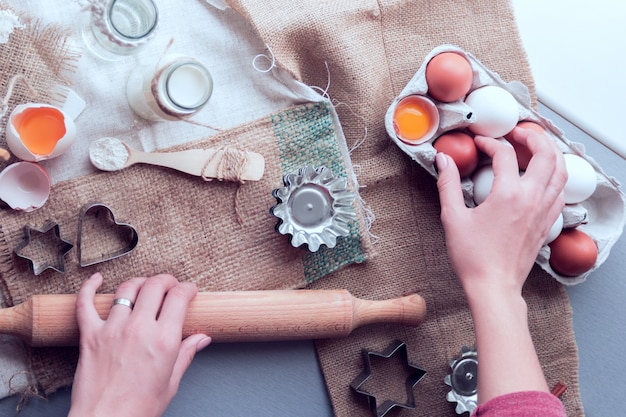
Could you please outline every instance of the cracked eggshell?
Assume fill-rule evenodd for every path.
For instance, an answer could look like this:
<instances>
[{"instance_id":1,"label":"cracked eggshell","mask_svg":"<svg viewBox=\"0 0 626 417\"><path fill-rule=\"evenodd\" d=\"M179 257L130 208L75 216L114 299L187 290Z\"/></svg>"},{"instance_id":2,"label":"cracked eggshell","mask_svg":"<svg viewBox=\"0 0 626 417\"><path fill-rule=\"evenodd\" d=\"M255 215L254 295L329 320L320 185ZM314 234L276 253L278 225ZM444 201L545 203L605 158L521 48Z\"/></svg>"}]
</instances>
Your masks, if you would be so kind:
<instances>
[{"instance_id":1,"label":"cracked eggshell","mask_svg":"<svg viewBox=\"0 0 626 417\"><path fill-rule=\"evenodd\" d=\"M40 103L28 103L16 106L9 117L6 129L6 137L7 145L13 154L21 160L35 162L57 157L65 152L74 142L76 138L76 127L74 122L67 114L57 107Z\"/></svg>"},{"instance_id":2,"label":"cracked eggshell","mask_svg":"<svg viewBox=\"0 0 626 417\"><path fill-rule=\"evenodd\" d=\"M49 174L39 164L30 162L18 162L10 165L0 172L0 198L12 208L16 210L21 210L26 212L30 212L43 206L47 200L49 196L51 188L51 180Z\"/></svg>"},{"instance_id":3,"label":"cracked eggshell","mask_svg":"<svg viewBox=\"0 0 626 417\"><path fill-rule=\"evenodd\" d=\"M496 86L507 90L517 102L519 123L530 122L537 124L555 141L562 152L577 155L585 160L592 166L596 173L597 186L592 195L580 203L566 205L563 211L564 228L577 227L592 237L598 248L598 257L593 267L588 271L578 276L572 277L561 276L550 267L549 262L550 247L543 245L535 262L558 281L566 285L571 285L584 282L591 273L601 265L608 256L611 248L621 235L626 221L626 198L621 189L621 184L614 178L607 175L594 159L587 155L583 145L568 140L562 131L549 120L537 113L531 106L531 98L528 88L519 81L504 82L496 72L490 70L471 54L454 45L442 45L433 49L425 58L423 63L404 88L391 104L385 116L385 125L389 136L395 144L434 177L438 177L434 162L436 153L433 143L444 133L454 130L469 130L470 126L476 122L476 116L464 101L465 97L449 103L434 100L439 113L439 126L433 138L421 144L411 146L404 143L396 137L393 128L393 112L398 101L409 95L415 94L428 96L428 88L425 76L425 70L428 63L432 58L443 52L454 52L465 57L471 65L473 76L470 92L484 86ZM477 206L473 200L474 186L470 176L462 179L461 185L466 205L472 207ZM482 160L480 166L490 162Z\"/></svg>"}]
</instances>

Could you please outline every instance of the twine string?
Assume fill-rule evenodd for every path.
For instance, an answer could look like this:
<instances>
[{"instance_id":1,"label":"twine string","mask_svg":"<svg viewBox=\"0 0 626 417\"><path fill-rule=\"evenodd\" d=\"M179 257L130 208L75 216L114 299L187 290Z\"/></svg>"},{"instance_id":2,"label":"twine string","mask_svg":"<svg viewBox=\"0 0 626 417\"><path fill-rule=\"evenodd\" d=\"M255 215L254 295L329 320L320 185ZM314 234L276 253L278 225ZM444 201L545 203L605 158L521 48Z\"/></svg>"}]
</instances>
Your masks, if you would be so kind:
<instances>
[{"instance_id":1,"label":"twine string","mask_svg":"<svg viewBox=\"0 0 626 417\"><path fill-rule=\"evenodd\" d=\"M245 182L241 179L244 171L249 161L249 155L247 151L243 151L233 147L220 147L207 159L202 170L202 178L206 181L211 181L215 179L229 181L244 183ZM208 176L205 174L208 168L212 164L216 164L216 173L215 178Z\"/></svg>"},{"instance_id":2,"label":"twine string","mask_svg":"<svg viewBox=\"0 0 626 417\"><path fill-rule=\"evenodd\" d=\"M262 53L255 56L252 61L252 65L255 70L261 73L267 73L271 71L276 67L276 59L274 54L271 48L266 43L266 48L268 52L269 56ZM264 59L268 61L270 65L265 68L261 68L258 62L260 59Z\"/></svg>"},{"instance_id":3,"label":"twine string","mask_svg":"<svg viewBox=\"0 0 626 417\"><path fill-rule=\"evenodd\" d=\"M234 210L238 224L243 226L243 217L240 206L238 202L241 189L241 187L245 182L241 179L249 161L249 155L248 151L238 149L234 147L220 147L207 160L202 170L202 178L206 181L210 181L217 179L220 181L231 181L238 182L237 189L234 198ZM210 165L215 164L216 168L215 178L207 176L205 173Z\"/></svg>"},{"instance_id":4,"label":"twine string","mask_svg":"<svg viewBox=\"0 0 626 417\"><path fill-rule=\"evenodd\" d=\"M15 87L17 83L21 81L27 88L30 96L33 97L37 97L38 93L31 85L26 77L22 74L17 74L11 77L7 85L7 90L5 95L0 105L0 117L4 116L8 110L9 102L14 92Z\"/></svg>"}]
</instances>

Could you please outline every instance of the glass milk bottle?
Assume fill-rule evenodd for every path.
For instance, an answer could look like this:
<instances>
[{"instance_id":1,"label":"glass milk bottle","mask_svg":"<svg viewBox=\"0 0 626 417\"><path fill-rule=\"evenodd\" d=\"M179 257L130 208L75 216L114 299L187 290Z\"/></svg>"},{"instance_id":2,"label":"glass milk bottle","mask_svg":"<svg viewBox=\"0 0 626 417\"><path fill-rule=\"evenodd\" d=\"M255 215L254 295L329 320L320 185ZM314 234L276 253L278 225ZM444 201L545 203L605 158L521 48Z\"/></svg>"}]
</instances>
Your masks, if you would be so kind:
<instances>
[{"instance_id":1,"label":"glass milk bottle","mask_svg":"<svg viewBox=\"0 0 626 417\"><path fill-rule=\"evenodd\" d=\"M154 38L158 22L158 10L156 4L153 0L90 0L90 17L82 29L82 36L88 48L96 55L106 60L115 61L121 59L125 56L133 54L144 48L149 41Z\"/></svg>"},{"instance_id":2,"label":"glass milk bottle","mask_svg":"<svg viewBox=\"0 0 626 417\"><path fill-rule=\"evenodd\" d=\"M176 54L170 54L165 56L154 66L141 66L132 71L128 79L126 93L129 104L136 114L147 120L160 121L168 120L173 121L185 119L191 117L206 105L212 93L213 85L212 77L204 65L192 57Z\"/></svg>"}]
</instances>

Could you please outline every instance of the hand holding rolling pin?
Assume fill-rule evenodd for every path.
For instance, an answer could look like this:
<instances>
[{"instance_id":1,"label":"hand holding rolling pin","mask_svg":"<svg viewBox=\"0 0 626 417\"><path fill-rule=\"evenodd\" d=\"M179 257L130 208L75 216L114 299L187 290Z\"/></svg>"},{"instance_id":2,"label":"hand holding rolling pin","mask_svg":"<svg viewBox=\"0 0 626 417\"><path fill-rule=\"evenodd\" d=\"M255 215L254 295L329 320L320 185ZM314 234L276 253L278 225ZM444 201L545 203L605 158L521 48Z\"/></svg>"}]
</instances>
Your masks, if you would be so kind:
<instances>
[{"instance_id":1,"label":"hand holding rolling pin","mask_svg":"<svg viewBox=\"0 0 626 417\"><path fill-rule=\"evenodd\" d=\"M346 290L304 290L217 292L198 293L194 283L180 283L171 275L159 275L149 278L134 278L120 285L114 295L95 294L104 279L98 272L84 283L78 295L49 295L35 296L27 302L4 311L0 316L0 329L19 336L34 346L75 344L80 333L80 356L73 386L70 416L128 416L159 417L176 394L181 379L197 352L214 342L231 342L307 339L348 336L356 327L373 323L394 323L417 326L424 320L426 312L423 297L414 294L395 299L375 301L357 299Z\"/></svg>"},{"instance_id":2,"label":"hand holding rolling pin","mask_svg":"<svg viewBox=\"0 0 626 417\"><path fill-rule=\"evenodd\" d=\"M94 304L95 295L103 280L102 275L95 274L83 284L76 302L77 321L80 332L80 356L72 390L70 416L109 416L128 417L139 414L148 417L159 417L175 395L182 377L197 352L208 346L212 339L203 333L194 334L182 340L182 327L189 303L198 292L195 284L178 282L173 276L161 275L150 278L135 278L120 285L116 292L114 301L107 319L103 320L99 315Z\"/></svg>"}]
</instances>

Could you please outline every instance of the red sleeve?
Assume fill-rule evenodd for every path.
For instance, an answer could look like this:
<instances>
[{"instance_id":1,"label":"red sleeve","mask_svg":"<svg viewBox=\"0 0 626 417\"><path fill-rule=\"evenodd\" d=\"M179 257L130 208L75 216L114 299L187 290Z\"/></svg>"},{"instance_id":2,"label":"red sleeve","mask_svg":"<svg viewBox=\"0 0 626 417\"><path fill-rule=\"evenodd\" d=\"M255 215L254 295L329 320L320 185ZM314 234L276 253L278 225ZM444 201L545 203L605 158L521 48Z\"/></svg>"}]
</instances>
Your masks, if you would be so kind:
<instances>
[{"instance_id":1,"label":"red sleeve","mask_svg":"<svg viewBox=\"0 0 626 417\"><path fill-rule=\"evenodd\" d=\"M478 407L474 412L473 417L533 417L537 416L548 417L567 417L563 405L559 399L550 393L535 391L529 391L527 392L518 392L504 395L494 398Z\"/></svg>"}]
</instances>

